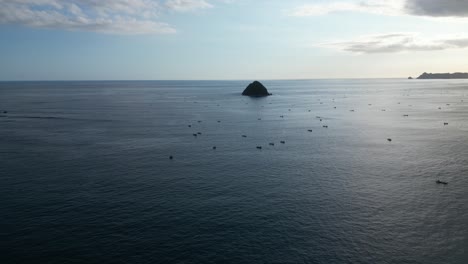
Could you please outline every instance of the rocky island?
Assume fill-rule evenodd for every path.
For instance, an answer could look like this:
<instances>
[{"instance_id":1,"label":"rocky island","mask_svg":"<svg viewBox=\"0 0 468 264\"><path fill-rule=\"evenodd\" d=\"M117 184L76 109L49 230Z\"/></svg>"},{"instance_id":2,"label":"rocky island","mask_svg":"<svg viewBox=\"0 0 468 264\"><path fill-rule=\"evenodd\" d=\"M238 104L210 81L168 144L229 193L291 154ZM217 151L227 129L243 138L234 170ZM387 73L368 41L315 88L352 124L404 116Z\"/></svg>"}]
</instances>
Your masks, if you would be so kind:
<instances>
[{"instance_id":1,"label":"rocky island","mask_svg":"<svg viewBox=\"0 0 468 264\"><path fill-rule=\"evenodd\" d=\"M455 73L427 73L425 72L416 79L468 79L468 73L457 72Z\"/></svg>"},{"instance_id":2,"label":"rocky island","mask_svg":"<svg viewBox=\"0 0 468 264\"><path fill-rule=\"evenodd\" d=\"M242 95L246 96L250 96L259 97L267 96L271 95L265 87L264 85L257 81L255 81L250 84L247 87L243 92Z\"/></svg>"}]
</instances>

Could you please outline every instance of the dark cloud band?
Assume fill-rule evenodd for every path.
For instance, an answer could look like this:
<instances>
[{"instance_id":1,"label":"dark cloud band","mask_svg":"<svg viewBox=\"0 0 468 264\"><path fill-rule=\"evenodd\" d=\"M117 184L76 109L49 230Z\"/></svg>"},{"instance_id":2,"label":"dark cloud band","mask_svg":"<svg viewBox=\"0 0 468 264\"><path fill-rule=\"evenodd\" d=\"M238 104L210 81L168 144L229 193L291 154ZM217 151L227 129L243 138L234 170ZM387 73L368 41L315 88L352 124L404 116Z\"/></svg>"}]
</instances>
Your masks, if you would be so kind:
<instances>
[{"instance_id":1,"label":"dark cloud band","mask_svg":"<svg viewBox=\"0 0 468 264\"><path fill-rule=\"evenodd\" d=\"M405 11L410 14L415 15L425 16L442 17L464 17L468 16L468 1L464 0L407 0L405 6Z\"/></svg>"}]
</instances>

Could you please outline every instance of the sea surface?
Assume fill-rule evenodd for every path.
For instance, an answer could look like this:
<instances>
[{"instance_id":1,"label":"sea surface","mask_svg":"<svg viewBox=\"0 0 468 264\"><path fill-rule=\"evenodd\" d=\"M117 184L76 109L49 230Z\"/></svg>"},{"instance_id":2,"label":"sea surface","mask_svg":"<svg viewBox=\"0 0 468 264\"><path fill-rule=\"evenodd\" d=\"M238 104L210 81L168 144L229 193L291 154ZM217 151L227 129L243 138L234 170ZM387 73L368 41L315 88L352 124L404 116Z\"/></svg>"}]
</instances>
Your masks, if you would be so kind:
<instances>
[{"instance_id":1,"label":"sea surface","mask_svg":"<svg viewBox=\"0 0 468 264\"><path fill-rule=\"evenodd\" d=\"M137 81L67 82L0 82L0 263L330 263L468 263L468 80L438 80L358 79L354 80L313 80L263 81L273 96L265 98L250 98L239 95L250 81ZM437 184L436 180L447 181L447 185Z\"/></svg>"}]
</instances>

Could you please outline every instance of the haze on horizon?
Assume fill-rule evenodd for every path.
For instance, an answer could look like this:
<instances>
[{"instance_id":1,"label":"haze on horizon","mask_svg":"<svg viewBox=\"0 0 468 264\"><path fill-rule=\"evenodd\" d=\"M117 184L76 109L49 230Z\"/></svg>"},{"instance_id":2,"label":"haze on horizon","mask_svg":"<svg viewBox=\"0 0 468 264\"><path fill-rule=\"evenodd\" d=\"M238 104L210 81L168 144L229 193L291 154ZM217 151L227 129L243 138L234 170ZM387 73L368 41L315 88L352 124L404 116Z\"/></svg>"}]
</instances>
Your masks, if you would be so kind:
<instances>
[{"instance_id":1,"label":"haze on horizon","mask_svg":"<svg viewBox=\"0 0 468 264\"><path fill-rule=\"evenodd\" d=\"M289 1L275 0L126 0L105 1L85 0L0 0L0 80L97 80L268 79L351 78L379 78L416 76L423 72L446 72L467 71L466 58L468 51L468 2L453 0L318 0L314 1L294 0Z\"/></svg>"}]
</instances>

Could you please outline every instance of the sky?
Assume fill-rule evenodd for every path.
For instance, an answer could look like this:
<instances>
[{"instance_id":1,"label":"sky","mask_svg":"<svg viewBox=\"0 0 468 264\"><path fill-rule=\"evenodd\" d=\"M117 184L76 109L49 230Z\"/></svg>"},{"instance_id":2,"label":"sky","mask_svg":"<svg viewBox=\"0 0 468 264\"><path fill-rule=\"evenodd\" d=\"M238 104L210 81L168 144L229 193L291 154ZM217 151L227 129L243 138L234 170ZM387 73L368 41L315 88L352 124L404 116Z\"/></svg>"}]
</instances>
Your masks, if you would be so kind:
<instances>
[{"instance_id":1,"label":"sky","mask_svg":"<svg viewBox=\"0 0 468 264\"><path fill-rule=\"evenodd\" d=\"M423 72L468 72L468 1L462 0L232 0L0 0L0 80L147 80L304 79L353 78L402 78L417 76Z\"/></svg>"}]
</instances>

